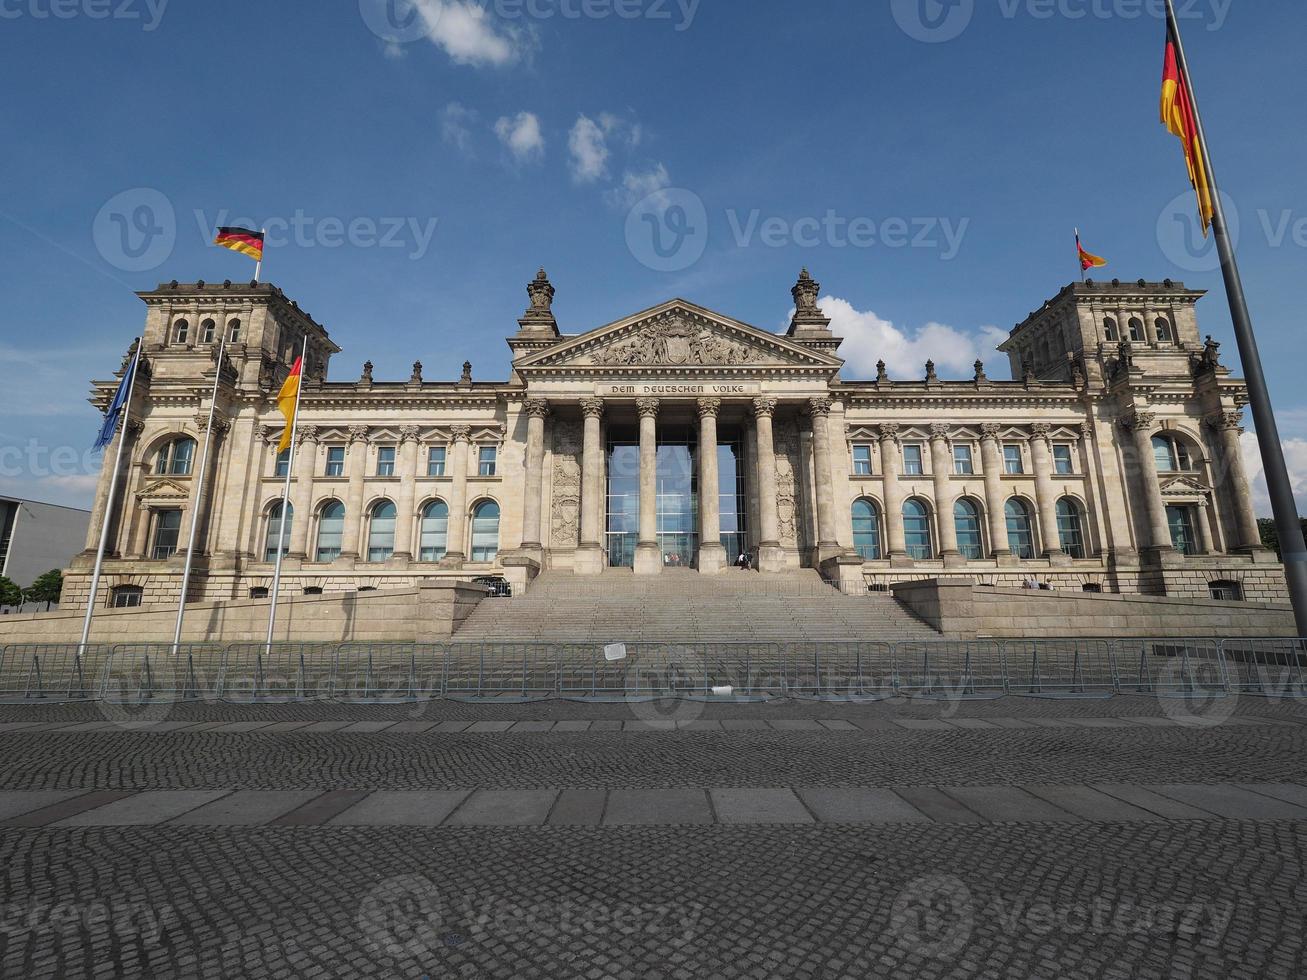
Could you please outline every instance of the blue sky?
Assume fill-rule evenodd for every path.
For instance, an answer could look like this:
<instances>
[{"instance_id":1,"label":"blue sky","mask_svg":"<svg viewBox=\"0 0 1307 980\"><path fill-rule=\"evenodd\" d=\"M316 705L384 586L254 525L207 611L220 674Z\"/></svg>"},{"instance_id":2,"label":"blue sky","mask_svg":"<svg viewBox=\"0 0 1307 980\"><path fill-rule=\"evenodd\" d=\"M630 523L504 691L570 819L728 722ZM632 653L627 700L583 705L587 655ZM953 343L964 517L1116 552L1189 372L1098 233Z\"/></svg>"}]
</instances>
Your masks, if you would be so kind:
<instances>
[{"instance_id":1,"label":"blue sky","mask_svg":"<svg viewBox=\"0 0 1307 980\"><path fill-rule=\"evenodd\" d=\"M526 304L525 282L543 263L559 292L554 308L564 331L579 332L678 295L772 330L782 328L798 268L809 266L850 335L848 377L866 376L882 355L898 377L917 376L927 355L958 377L979 351L995 377L1007 376L994 340L1076 275L1072 226L1121 279L1172 277L1214 292L1200 307L1201 323L1236 357L1215 263L1186 246L1181 222L1193 211L1178 146L1156 119L1164 28L1151 0L905 0L884 3L658 0L423 0L407 10L407 0L206 4L137 0L3 0L0 4L0 119L7 149L0 167L0 228L6 320L0 343L0 490L65 503L89 503L99 458L85 455L98 423L85 398L90 377L106 377L140 326L145 310L131 292L167 280L249 278L249 260L209 246L213 226L247 220L273 229L264 274L323 322L342 348L331 377L351 380L370 357L380 378L405 378L417 358L429 379L455 379L465 358L483 380L507 375L506 337ZM1302 393L1299 284L1307 259L1301 42L1307 31L1303 4L1182 0L1183 24L1220 178L1241 220L1240 258L1298 487L1307 492L1307 397ZM663 254L654 248L647 213L664 222Z\"/></svg>"}]
</instances>

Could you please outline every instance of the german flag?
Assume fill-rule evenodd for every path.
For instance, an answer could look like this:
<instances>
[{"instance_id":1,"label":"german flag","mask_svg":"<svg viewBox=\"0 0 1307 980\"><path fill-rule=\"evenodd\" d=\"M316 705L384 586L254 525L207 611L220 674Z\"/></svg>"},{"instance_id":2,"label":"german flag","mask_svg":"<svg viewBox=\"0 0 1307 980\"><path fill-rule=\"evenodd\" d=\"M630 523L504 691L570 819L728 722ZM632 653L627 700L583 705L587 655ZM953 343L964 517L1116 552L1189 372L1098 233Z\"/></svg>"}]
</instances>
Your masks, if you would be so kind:
<instances>
[{"instance_id":1,"label":"german flag","mask_svg":"<svg viewBox=\"0 0 1307 980\"><path fill-rule=\"evenodd\" d=\"M1076 232L1076 244L1082 271L1087 271L1091 269L1106 266L1108 263L1106 259L1095 255L1089 252L1082 246L1078 229Z\"/></svg>"},{"instance_id":2,"label":"german flag","mask_svg":"<svg viewBox=\"0 0 1307 980\"><path fill-rule=\"evenodd\" d=\"M302 358L297 358L290 373L276 397L278 407L285 419L286 425L278 447L278 455L291 446L292 433L298 408L302 370Z\"/></svg>"},{"instance_id":3,"label":"german flag","mask_svg":"<svg viewBox=\"0 0 1307 980\"><path fill-rule=\"evenodd\" d=\"M264 245L264 233L237 227L221 227L218 231L214 244L227 248L245 255L257 261L262 261Z\"/></svg>"},{"instance_id":4,"label":"german flag","mask_svg":"<svg viewBox=\"0 0 1307 980\"><path fill-rule=\"evenodd\" d=\"M1183 143L1190 180L1197 194L1203 234L1206 236L1213 220L1213 202L1210 179L1208 174L1192 96L1184 74L1180 71L1176 38L1168 25L1161 102L1161 117L1163 125Z\"/></svg>"}]
</instances>

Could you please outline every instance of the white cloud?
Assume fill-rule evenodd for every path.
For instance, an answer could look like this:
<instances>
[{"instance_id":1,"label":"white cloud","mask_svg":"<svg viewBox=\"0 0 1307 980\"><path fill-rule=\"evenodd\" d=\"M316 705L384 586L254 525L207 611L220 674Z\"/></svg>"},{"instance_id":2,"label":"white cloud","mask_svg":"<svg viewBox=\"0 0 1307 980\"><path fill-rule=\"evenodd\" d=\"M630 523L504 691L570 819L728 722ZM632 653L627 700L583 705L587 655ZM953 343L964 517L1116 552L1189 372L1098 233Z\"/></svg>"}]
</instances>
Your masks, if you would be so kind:
<instances>
[{"instance_id":1,"label":"white cloud","mask_svg":"<svg viewBox=\"0 0 1307 980\"><path fill-rule=\"evenodd\" d=\"M1270 517L1272 513L1257 436L1251 432L1245 432L1241 439L1246 473L1252 492L1254 511L1260 517ZM1300 514L1307 514L1307 438L1288 438L1281 441L1291 484Z\"/></svg>"},{"instance_id":2,"label":"white cloud","mask_svg":"<svg viewBox=\"0 0 1307 980\"><path fill-rule=\"evenodd\" d=\"M412 0L426 26L428 39L446 52L457 64L500 67L519 61L529 51L529 39L521 33L499 27L493 23L485 8L467 0Z\"/></svg>"},{"instance_id":3,"label":"white cloud","mask_svg":"<svg viewBox=\"0 0 1307 980\"><path fill-rule=\"evenodd\" d=\"M523 111L518 113L515 117L501 117L496 123L494 129L497 136L518 163L523 163L542 158L544 154L545 142L538 118L535 114Z\"/></svg>"},{"instance_id":4,"label":"white cloud","mask_svg":"<svg viewBox=\"0 0 1307 980\"><path fill-rule=\"evenodd\" d=\"M641 172L627 170L624 174L620 185L606 192L605 197L609 204L619 209L628 208L649 196L670 186L671 182L669 172L664 164L657 163L648 170ZM664 210L669 202L665 201L660 204L659 211Z\"/></svg>"},{"instance_id":5,"label":"white cloud","mask_svg":"<svg viewBox=\"0 0 1307 980\"><path fill-rule=\"evenodd\" d=\"M471 126L477 119L477 113L456 101L448 104L442 112L441 123L442 138L446 143L456 147L460 152L469 157L474 155L472 144L473 137Z\"/></svg>"},{"instance_id":6,"label":"white cloud","mask_svg":"<svg viewBox=\"0 0 1307 980\"><path fill-rule=\"evenodd\" d=\"M607 163L610 153L607 144L607 136L604 128L582 113L569 133L568 147L571 158L571 168L573 179L578 183L592 183L607 176Z\"/></svg>"},{"instance_id":7,"label":"white cloud","mask_svg":"<svg viewBox=\"0 0 1307 980\"><path fill-rule=\"evenodd\" d=\"M971 378L974 361L978 358L987 362L986 373L996 381L1008 377L1007 357L993 349L1009 335L996 326L982 326L976 333L967 333L937 322L930 322L913 331L898 327L871 311L860 311L841 298L826 296L818 302L827 317L831 317L833 333L845 339L839 353L847 362L846 375L852 379L871 379L876 377L876 362L883 358L892 379L907 380L924 378L926 360L934 359L940 377Z\"/></svg>"}]
</instances>

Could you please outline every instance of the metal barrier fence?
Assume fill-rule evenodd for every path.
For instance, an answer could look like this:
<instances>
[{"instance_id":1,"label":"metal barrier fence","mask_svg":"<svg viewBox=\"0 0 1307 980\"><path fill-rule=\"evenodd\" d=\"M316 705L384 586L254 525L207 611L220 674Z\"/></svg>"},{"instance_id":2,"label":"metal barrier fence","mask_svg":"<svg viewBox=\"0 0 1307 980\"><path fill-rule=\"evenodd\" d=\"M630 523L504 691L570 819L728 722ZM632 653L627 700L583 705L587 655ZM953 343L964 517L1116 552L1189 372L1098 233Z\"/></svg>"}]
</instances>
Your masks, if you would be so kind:
<instances>
[{"instance_id":1,"label":"metal barrier fence","mask_svg":"<svg viewBox=\"0 0 1307 980\"><path fill-rule=\"evenodd\" d=\"M1128 694L1183 698L1249 694L1267 697L1307 697L1307 641L1295 639L1201 639L1139 638L815 643L633 643L624 645L521 643L368 644L362 643L199 644L19 645L0 647L0 704L46 704L101 701L112 704L164 704L187 701L401 703L438 699L520 702L558 698L621 701L667 698L729 700L797 699L855 701L901 696L942 700L992 699L1010 695L1047 698L1086 698Z\"/></svg>"}]
</instances>

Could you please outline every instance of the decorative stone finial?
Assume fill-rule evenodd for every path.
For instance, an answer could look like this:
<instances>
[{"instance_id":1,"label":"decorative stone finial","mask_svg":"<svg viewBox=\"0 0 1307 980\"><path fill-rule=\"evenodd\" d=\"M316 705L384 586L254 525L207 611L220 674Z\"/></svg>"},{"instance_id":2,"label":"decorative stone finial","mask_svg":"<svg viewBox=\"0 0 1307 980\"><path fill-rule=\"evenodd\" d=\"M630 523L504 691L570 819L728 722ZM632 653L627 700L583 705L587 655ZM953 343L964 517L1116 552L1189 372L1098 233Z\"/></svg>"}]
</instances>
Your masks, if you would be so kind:
<instances>
[{"instance_id":1,"label":"decorative stone finial","mask_svg":"<svg viewBox=\"0 0 1307 980\"><path fill-rule=\"evenodd\" d=\"M806 266L801 272L798 280L791 291L795 306L795 313L787 334L798 339L816 339L827 340L831 336L829 331L830 319L824 316L817 303L821 287L820 283L813 279Z\"/></svg>"},{"instance_id":2,"label":"decorative stone finial","mask_svg":"<svg viewBox=\"0 0 1307 980\"><path fill-rule=\"evenodd\" d=\"M549 280L543 266L532 281L527 284L527 290L530 302L528 308L519 322L521 332L538 335L543 332L555 337L559 335L556 321L552 311L552 302L555 295L555 289Z\"/></svg>"}]
</instances>

